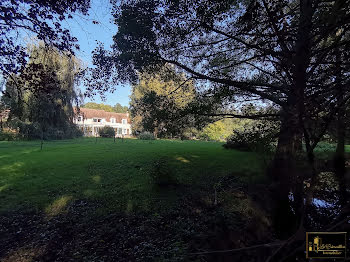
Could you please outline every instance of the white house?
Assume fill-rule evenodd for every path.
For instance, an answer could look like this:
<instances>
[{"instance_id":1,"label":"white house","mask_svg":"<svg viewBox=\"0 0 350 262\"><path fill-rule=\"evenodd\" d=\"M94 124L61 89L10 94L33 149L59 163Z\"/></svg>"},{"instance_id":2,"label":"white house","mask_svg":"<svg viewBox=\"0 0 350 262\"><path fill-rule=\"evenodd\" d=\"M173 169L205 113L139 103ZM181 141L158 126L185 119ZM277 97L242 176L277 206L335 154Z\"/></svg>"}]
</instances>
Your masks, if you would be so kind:
<instances>
[{"instance_id":1,"label":"white house","mask_svg":"<svg viewBox=\"0 0 350 262\"><path fill-rule=\"evenodd\" d=\"M84 136L99 136L99 129L105 126L109 126L115 129L116 137L128 137L132 135L131 128L131 121L128 113L119 113L109 112L102 110L84 108L80 108L80 110L76 110L76 116L73 122L84 132Z\"/></svg>"}]
</instances>

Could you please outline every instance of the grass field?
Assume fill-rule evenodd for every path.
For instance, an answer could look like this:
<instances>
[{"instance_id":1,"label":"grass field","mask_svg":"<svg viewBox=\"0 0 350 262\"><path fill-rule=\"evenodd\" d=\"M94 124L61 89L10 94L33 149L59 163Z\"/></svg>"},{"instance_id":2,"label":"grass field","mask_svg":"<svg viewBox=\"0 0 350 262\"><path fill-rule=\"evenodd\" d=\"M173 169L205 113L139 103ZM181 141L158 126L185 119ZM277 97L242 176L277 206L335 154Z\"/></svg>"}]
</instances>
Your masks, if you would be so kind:
<instances>
[{"instance_id":1,"label":"grass field","mask_svg":"<svg viewBox=\"0 0 350 262\"><path fill-rule=\"evenodd\" d=\"M150 141L131 139L122 140L82 138L73 140L57 141L47 141L40 151L40 141L26 141L0 142L0 261L7 261L203 261L243 261L250 257L261 257L261 253L216 253L205 256L195 253L205 250L222 250L249 246L276 241L271 225L271 200L263 155L224 149L219 142L162 140ZM171 171L175 183L160 186L155 184L150 175L159 159L166 159L159 175ZM323 143L315 150L318 158L330 158L334 151L334 145Z\"/></svg>"},{"instance_id":2,"label":"grass field","mask_svg":"<svg viewBox=\"0 0 350 262\"><path fill-rule=\"evenodd\" d=\"M84 199L102 202L104 208L111 210L116 209L120 211L131 212L140 210L144 211L161 208L165 200L166 207L176 201L178 195L185 192L176 187L157 188L153 185L148 174L152 162L162 157L167 157L169 166L182 188L191 191L205 184L210 186L218 181L220 177L231 175L236 176L245 183L253 182L263 179L261 160L255 154L224 149L221 143L196 141L172 141L168 140L146 141L133 139L117 140L114 144L113 139L100 139L81 138L81 139L45 142L41 152L40 147L40 141L0 142L0 212L20 210L28 210L44 211L48 214L55 215L71 202L78 199Z\"/></svg>"}]
</instances>

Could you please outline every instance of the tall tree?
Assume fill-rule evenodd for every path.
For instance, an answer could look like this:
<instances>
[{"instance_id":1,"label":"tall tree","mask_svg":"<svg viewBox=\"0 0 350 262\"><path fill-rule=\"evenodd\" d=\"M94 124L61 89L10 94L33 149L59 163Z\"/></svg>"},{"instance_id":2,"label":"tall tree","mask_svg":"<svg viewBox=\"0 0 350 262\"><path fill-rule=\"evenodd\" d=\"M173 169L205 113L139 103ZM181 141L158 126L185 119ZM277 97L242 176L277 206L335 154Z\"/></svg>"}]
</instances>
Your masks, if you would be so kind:
<instances>
[{"instance_id":1,"label":"tall tree","mask_svg":"<svg viewBox=\"0 0 350 262\"><path fill-rule=\"evenodd\" d=\"M60 53L57 49L48 47L43 44L36 46L34 45L29 47L30 58L28 63L21 74L15 75L7 82L7 86L5 94L2 99L7 104L10 109L10 120L13 120L13 124L20 129L20 131L24 136L28 132L30 132L28 124L33 127L38 126L43 134L49 129L54 129L64 134L69 136L70 129L75 130L72 124L74 115L73 107L73 103L79 103L79 94L75 87L79 73L81 69L79 61L73 56ZM37 132L32 136L38 137Z\"/></svg>"},{"instance_id":2,"label":"tall tree","mask_svg":"<svg viewBox=\"0 0 350 262\"><path fill-rule=\"evenodd\" d=\"M173 67L166 65L160 70L150 74L145 72L141 75L138 83L133 85L132 90L130 106L133 119L133 129L137 132L148 131L153 132L157 135L170 136L180 135L186 128L189 123L190 118L184 115L184 111L187 105L193 101L196 95L194 87L190 80L186 82L183 75L176 73Z\"/></svg>"},{"instance_id":3,"label":"tall tree","mask_svg":"<svg viewBox=\"0 0 350 262\"><path fill-rule=\"evenodd\" d=\"M11 73L15 73L23 69L28 57L23 40L24 34L33 36L42 41L53 46L58 49L72 52L74 48L78 48L77 39L69 34L69 30L62 27L61 22L67 19L72 18L72 14L78 12L83 14L87 14L90 4L90 0L76 0L72 1L64 0L2 0L0 6L0 71L6 78Z\"/></svg>"},{"instance_id":4,"label":"tall tree","mask_svg":"<svg viewBox=\"0 0 350 262\"><path fill-rule=\"evenodd\" d=\"M313 150L342 104L349 99L349 78L343 78L344 98L341 103L334 103L339 96L333 70L331 66L334 62L334 51L338 48L349 50L350 14L348 10L349 0L328 1L324 0L285 0L281 1L265 0L239 1L161 1L115 1L114 17L118 27L118 31L114 38L113 50L107 53L101 45L95 52L94 61L97 67L92 73L103 72L106 77L112 76L121 81L135 81L140 71L152 69L156 71L163 65L168 63L185 72L187 78L195 80L202 89L211 89L215 92L223 92L234 102L237 97L247 97L254 99L268 100L281 108L281 126L275 158L270 173L278 180L277 199L281 199L279 214L286 214L282 207L288 207L288 193L291 184L297 184L299 191L302 186L302 179L296 169L295 161L301 148L301 138L305 141L309 163L313 166ZM341 56L338 62L345 72L349 72L350 56ZM298 202L303 206L302 196Z\"/></svg>"},{"instance_id":5,"label":"tall tree","mask_svg":"<svg viewBox=\"0 0 350 262\"><path fill-rule=\"evenodd\" d=\"M117 113L127 113L129 110L130 109L126 106L122 106L120 103L116 103L113 107L113 111Z\"/></svg>"},{"instance_id":6,"label":"tall tree","mask_svg":"<svg viewBox=\"0 0 350 262\"><path fill-rule=\"evenodd\" d=\"M158 70L160 64L169 63L186 72L188 77L199 81L204 88L208 87L207 83L218 91L225 88L231 96L248 95L252 97L269 100L280 106L283 111L281 130L275 161L286 168L300 148L300 142L304 131L310 131L304 126L306 117L311 118L305 114L317 101L318 109L331 101L325 97L325 92L331 93L334 98L332 75L319 75L325 64L334 63L329 58L336 45L349 46L349 41L341 37L348 32L349 22L346 8L349 1L337 1L330 3L326 1L273 1L263 0L245 2L217 1L179 1L175 2L159 1L131 1L121 4L116 2L115 15L119 30L114 38L115 42L113 52L107 52L101 47L97 49L94 57L96 64L100 66L96 71L102 70L107 76L114 72L119 80L134 80L138 71L153 69ZM318 136L307 134L314 148ZM329 38L338 28L343 28L342 33L336 37ZM348 59L342 59L342 65L346 64ZM285 172L277 168L276 173Z\"/></svg>"}]
</instances>

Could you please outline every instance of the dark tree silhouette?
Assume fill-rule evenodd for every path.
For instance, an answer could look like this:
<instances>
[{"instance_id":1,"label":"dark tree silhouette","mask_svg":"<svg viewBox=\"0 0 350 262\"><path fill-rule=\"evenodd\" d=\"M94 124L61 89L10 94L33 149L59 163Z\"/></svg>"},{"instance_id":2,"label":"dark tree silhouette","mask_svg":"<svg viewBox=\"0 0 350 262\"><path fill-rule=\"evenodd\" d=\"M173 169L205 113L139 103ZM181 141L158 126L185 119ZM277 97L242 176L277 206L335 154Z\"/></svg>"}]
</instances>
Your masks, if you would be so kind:
<instances>
[{"instance_id":1,"label":"dark tree silhouette","mask_svg":"<svg viewBox=\"0 0 350 262\"><path fill-rule=\"evenodd\" d=\"M144 70L156 71L167 62L186 73L187 77L197 81L197 86L217 92L225 92L226 96L231 98L248 96L252 99L268 100L281 109L281 125L276 153L269 173L278 181L277 198L281 200L279 214L286 215L284 208L288 206L288 193L292 184L301 191L303 176L297 171L295 162L301 149L301 142L304 137L311 176L315 174L313 151L331 122L349 99L349 80L348 75L350 63L349 49L350 45L349 31L350 25L349 0L324 1L320 0L296 0L213 1L201 0L197 1L115 1L114 15L118 30L114 38L113 51L105 51L102 45L94 52L94 63L98 66L92 72L93 78L100 77L97 85L92 82L91 90L98 89L103 91L109 89L100 78L118 81L136 81L139 72ZM335 78L334 64L341 68L342 77ZM337 57L336 50L342 50L343 55ZM301 208L303 205L302 197L298 197ZM341 96L338 91L339 86L343 87ZM304 212L302 208L296 212Z\"/></svg>"},{"instance_id":2,"label":"dark tree silhouette","mask_svg":"<svg viewBox=\"0 0 350 262\"><path fill-rule=\"evenodd\" d=\"M318 112L333 108L332 100L337 98L331 67L334 62L334 50L338 47L348 47L350 43L348 36L350 22L347 10L348 1L336 1L332 3L325 1L271 1L263 0L237 3L228 1L179 1L175 2L159 1L129 1L123 4L115 3L115 16L119 29L114 38L115 43L112 52L105 51L102 46L97 49L94 56L95 62L99 67L93 72L101 77L113 77L121 81L132 81L136 79L138 71L154 69L158 70L160 64L169 63L181 69L193 79L210 83L212 87L221 87L229 95L246 95L271 101L280 106L283 112L281 132L277 152L280 162L289 162L300 148L301 137L305 131L312 148L317 144L319 135L308 134L314 126L306 126ZM349 68L349 56L343 56L340 62L343 67ZM348 80L344 80L343 86L347 85Z\"/></svg>"},{"instance_id":3,"label":"dark tree silhouette","mask_svg":"<svg viewBox=\"0 0 350 262\"><path fill-rule=\"evenodd\" d=\"M69 51L73 52L74 48L78 48L77 39L70 34L69 30L62 27L61 22L69 18L72 18L72 14L78 12L83 14L87 14L90 4L90 0L76 0L72 1L68 0L2 0L0 4L0 69L2 74L6 77L11 73L16 73L21 70L26 63L27 53L25 49L24 37L34 36L38 39L43 41L47 44L52 45L59 50Z\"/></svg>"}]
</instances>

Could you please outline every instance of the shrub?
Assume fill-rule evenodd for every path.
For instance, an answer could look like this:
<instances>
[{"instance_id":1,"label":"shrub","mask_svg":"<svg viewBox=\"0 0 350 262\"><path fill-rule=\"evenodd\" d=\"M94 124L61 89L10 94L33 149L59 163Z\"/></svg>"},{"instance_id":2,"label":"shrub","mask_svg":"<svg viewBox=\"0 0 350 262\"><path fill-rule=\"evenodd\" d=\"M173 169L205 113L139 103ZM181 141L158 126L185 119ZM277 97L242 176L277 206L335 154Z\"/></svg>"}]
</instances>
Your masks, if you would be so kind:
<instances>
[{"instance_id":1,"label":"shrub","mask_svg":"<svg viewBox=\"0 0 350 262\"><path fill-rule=\"evenodd\" d=\"M18 131L17 137L23 139L39 139L43 138L45 140L54 140L67 139L79 137L83 135L83 132L73 123L58 127L49 126L44 129L44 132L42 132L42 128L38 122L33 122L33 123L21 121L21 120L16 119L10 122L10 128Z\"/></svg>"},{"instance_id":2,"label":"shrub","mask_svg":"<svg viewBox=\"0 0 350 262\"><path fill-rule=\"evenodd\" d=\"M84 135L83 131L79 129L77 125L73 124L71 124L64 132L64 137L67 138L75 138L80 137Z\"/></svg>"},{"instance_id":3,"label":"shrub","mask_svg":"<svg viewBox=\"0 0 350 262\"><path fill-rule=\"evenodd\" d=\"M263 152L267 153L273 151L273 142L275 139L276 134L275 134L274 130L265 130L258 127L248 128L242 131L235 131L231 136L227 138L227 142L223 146L227 149L234 149L242 151Z\"/></svg>"},{"instance_id":4,"label":"shrub","mask_svg":"<svg viewBox=\"0 0 350 262\"><path fill-rule=\"evenodd\" d=\"M4 131L0 131L0 141L11 141L16 140L18 139L18 135L16 133L12 132Z\"/></svg>"},{"instance_id":5,"label":"shrub","mask_svg":"<svg viewBox=\"0 0 350 262\"><path fill-rule=\"evenodd\" d=\"M138 135L138 139L145 140L155 140L155 138L153 134L149 132L143 132Z\"/></svg>"},{"instance_id":6,"label":"shrub","mask_svg":"<svg viewBox=\"0 0 350 262\"><path fill-rule=\"evenodd\" d=\"M13 128L17 128L19 129L19 133L21 134L23 138L32 139L40 139L42 135L41 129L39 124L37 123L29 123L23 122L18 120L18 121L13 122L12 125Z\"/></svg>"},{"instance_id":7,"label":"shrub","mask_svg":"<svg viewBox=\"0 0 350 262\"><path fill-rule=\"evenodd\" d=\"M177 184L178 182L174 176L172 170L169 165L169 162L167 158L160 158L152 162L149 172L149 174L153 183L158 186L165 186Z\"/></svg>"},{"instance_id":8,"label":"shrub","mask_svg":"<svg viewBox=\"0 0 350 262\"><path fill-rule=\"evenodd\" d=\"M225 137L225 125L223 121L222 120L210 124L205 127L201 132L199 138L200 136L200 139L208 141L224 141L228 134L227 133Z\"/></svg>"},{"instance_id":9,"label":"shrub","mask_svg":"<svg viewBox=\"0 0 350 262\"><path fill-rule=\"evenodd\" d=\"M106 137L110 138L115 136L115 131L112 127L106 126L102 128L99 131L99 135L102 137Z\"/></svg>"}]
</instances>

